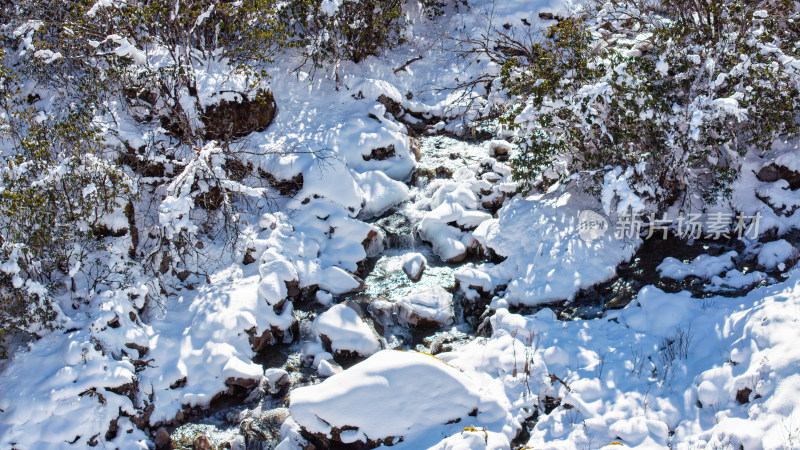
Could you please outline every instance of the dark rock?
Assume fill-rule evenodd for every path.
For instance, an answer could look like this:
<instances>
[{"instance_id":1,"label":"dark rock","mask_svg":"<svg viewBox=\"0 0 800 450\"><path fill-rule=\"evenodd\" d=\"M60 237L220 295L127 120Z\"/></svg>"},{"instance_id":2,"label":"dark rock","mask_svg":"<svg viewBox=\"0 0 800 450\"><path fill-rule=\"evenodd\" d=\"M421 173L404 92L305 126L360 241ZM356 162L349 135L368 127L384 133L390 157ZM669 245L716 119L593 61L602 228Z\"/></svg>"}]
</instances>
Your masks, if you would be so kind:
<instances>
[{"instance_id":1,"label":"dark rock","mask_svg":"<svg viewBox=\"0 0 800 450\"><path fill-rule=\"evenodd\" d=\"M127 228L123 228L115 230L109 228L103 224L98 224L92 227L92 231L94 235L97 239L102 239L108 237L120 237L125 235L129 232Z\"/></svg>"},{"instance_id":2,"label":"dark rock","mask_svg":"<svg viewBox=\"0 0 800 450\"><path fill-rule=\"evenodd\" d=\"M400 117L404 112L404 108L397 102L382 93L377 99L377 101L386 107L386 111L391 114L396 118Z\"/></svg>"},{"instance_id":3,"label":"dark rock","mask_svg":"<svg viewBox=\"0 0 800 450\"><path fill-rule=\"evenodd\" d=\"M108 441L113 440L117 436L119 429L118 423L118 419L114 419L110 421L109 428L107 431L105 435L105 440Z\"/></svg>"},{"instance_id":4,"label":"dark rock","mask_svg":"<svg viewBox=\"0 0 800 450\"><path fill-rule=\"evenodd\" d=\"M371 150L370 154L366 155L362 155L362 157L365 161L376 160L385 160L395 156L395 148L393 144L389 145L390 146L376 148Z\"/></svg>"},{"instance_id":5,"label":"dark rock","mask_svg":"<svg viewBox=\"0 0 800 450\"><path fill-rule=\"evenodd\" d=\"M147 404L147 406L137 414L130 418L131 422L138 428L143 430L149 427L149 421L155 406L154 404Z\"/></svg>"},{"instance_id":6,"label":"dark rock","mask_svg":"<svg viewBox=\"0 0 800 450\"><path fill-rule=\"evenodd\" d=\"M170 436L166 429L162 427L158 427L154 440L155 446L156 444L156 449L170 449L172 440Z\"/></svg>"},{"instance_id":7,"label":"dark rock","mask_svg":"<svg viewBox=\"0 0 800 450\"><path fill-rule=\"evenodd\" d=\"M107 324L110 328L115 329L120 327L120 321L119 316L115 316L114 319L110 320Z\"/></svg>"},{"instance_id":8,"label":"dark rock","mask_svg":"<svg viewBox=\"0 0 800 450\"><path fill-rule=\"evenodd\" d=\"M268 182L270 186L277 190L281 195L291 197L298 193L303 187L304 181L302 172L287 180L279 180L269 173L259 168L258 173L260 177Z\"/></svg>"},{"instance_id":9,"label":"dark rock","mask_svg":"<svg viewBox=\"0 0 800 450\"><path fill-rule=\"evenodd\" d=\"M139 358L143 358L149 351L149 348L144 346L139 345L135 343L127 343L124 345L128 348L137 350L139 354Z\"/></svg>"},{"instance_id":10,"label":"dark rock","mask_svg":"<svg viewBox=\"0 0 800 450\"><path fill-rule=\"evenodd\" d=\"M195 437L192 443L192 448L195 450L213 450L213 448L209 439L209 438L202 434Z\"/></svg>"},{"instance_id":11,"label":"dark rock","mask_svg":"<svg viewBox=\"0 0 800 450\"><path fill-rule=\"evenodd\" d=\"M204 139L223 141L245 137L251 133L263 131L271 124L274 119L277 109L273 94L268 90L259 90L253 100L242 94L238 94L239 100L235 101L222 100L220 103L207 107L200 118L205 126Z\"/></svg>"},{"instance_id":12,"label":"dark rock","mask_svg":"<svg viewBox=\"0 0 800 450\"><path fill-rule=\"evenodd\" d=\"M105 387L105 390L121 395L126 396L133 399L137 391L138 381L127 383L120 386L112 387Z\"/></svg>"},{"instance_id":13,"label":"dark rock","mask_svg":"<svg viewBox=\"0 0 800 450\"><path fill-rule=\"evenodd\" d=\"M561 404L562 398L555 398L551 396L546 396L543 400L540 405L544 410L544 414L549 414Z\"/></svg>"},{"instance_id":14,"label":"dark rock","mask_svg":"<svg viewBox=\"0 0 800 450\"><path fill-rule=\"evenodd\" d=\"M270 330L266 330L260 335L256 335L256 328L251 329L246 331L249 335L249 341L254 352L259 353L267 348L272 345L272 336Z\"/></svg>"},{"instance_id":15,"label":"dark rock","mask_svg":"<svg viewBox=\"0 0 800 450\"><path fill-rule=\"evenodd\" d=\"M330 438L320 433L311 434L304 429L301 432L302 436L310 443L311 448L322 449L338 449L357 450L370 449L383 446L391 446L403 440L402 438L390 437L378 440L373 440L369 439L365 442L343 443L341 439L341 433L345 431L356 430L359 428L349 426L344 426L340 428L334 427L331 430L331 436Z\"/></svg>"},{"instance_id":16,"label":"dark rock","mask_svg":"<svg viewBox=\"0 0 800 450\"><path fill-rule=\"evenodd\" d=\"M752 392L752 389L746 387L737 391L736 398L737 402L741 404L745 404L750 402L750 396Z\"/></svg>"},{"instance_id":17,"label":"dark rock","mask_svg":"<svg viewBox=\"0 0 800 450\"><path fill-rule=\"evenodd\" d=\"M243 259L243 263L244 265L248 265L253 263L257 260L252 256L252 252L256 250L254 249L247 249Z\"/></svg>"},{"instance_id":18,"label":"dark rock","mask_svg":"<svg viewBox=\"0 0 800 450\"><path fill-rule=\"evenodd\" d=\"M231 378L226 379L225 383L227 387L237 386L241 387L247 390L251 390L257 387L259 383L259 380L247 378L229 377Z\"/></svg>"},{"instance_id":19,"label":"dark rock","mask_svg":"<svg viewBox=\"0 0 800 450\"><path fill-rule=\"evenodd\" d=\"M761 181L766 182L774 182L782 179L787 181L791 190L800 189L800 173L791 170L783 166L779 166L773 163L761 168L757 174L757 178Z\"/></svg>"},{"instance_id":20,"label":"dark rock","mask_svg":"<svg viewBox=\"0 0 800 450\"><path fill-rule=\"evenodd\" d=\"M181 378L170 385L170 389L177 389L181 388L185 386L187 382L187 377L183 377Z\"/></svg>"}]
</instances>

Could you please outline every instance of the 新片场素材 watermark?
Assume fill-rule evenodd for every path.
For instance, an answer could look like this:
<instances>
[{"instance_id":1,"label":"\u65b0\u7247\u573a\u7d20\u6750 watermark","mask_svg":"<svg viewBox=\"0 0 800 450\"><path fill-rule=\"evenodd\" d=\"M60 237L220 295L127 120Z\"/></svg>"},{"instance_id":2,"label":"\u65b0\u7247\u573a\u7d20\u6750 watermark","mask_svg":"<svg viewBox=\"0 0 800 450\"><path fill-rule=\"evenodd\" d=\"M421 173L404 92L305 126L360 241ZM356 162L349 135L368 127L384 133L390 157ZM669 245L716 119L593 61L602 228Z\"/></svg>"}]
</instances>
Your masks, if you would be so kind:
<instances>
[{"instance_id":1,"label":"\u65b0\u7247\u573a\u7d20\u6750 watermark","mask_svg":"<svg viewBox=\"0 0 800 450\"><path fill-rule=\"evenodd\" d=\"M760 213L751 216L741 213L735 214L723 212L715 212L705 216L699 213L685 214L681 213L676 217L669 217L665 212L660 218L654 213L647 215L628 213L619 216L614 228L614 237L618 239L643 237L645 239L655 238L667 239L669 232L682 239L698 239L702 238L716 240L722 238L729 239L733 237L740 239L747 237L754 239L758 239L760 222L762 217ZM582 210L578 216L578 234L585 241L590 242L605 235L610 228L608 220L600 214L591 210Z\"/></svg>"}]
</instances>

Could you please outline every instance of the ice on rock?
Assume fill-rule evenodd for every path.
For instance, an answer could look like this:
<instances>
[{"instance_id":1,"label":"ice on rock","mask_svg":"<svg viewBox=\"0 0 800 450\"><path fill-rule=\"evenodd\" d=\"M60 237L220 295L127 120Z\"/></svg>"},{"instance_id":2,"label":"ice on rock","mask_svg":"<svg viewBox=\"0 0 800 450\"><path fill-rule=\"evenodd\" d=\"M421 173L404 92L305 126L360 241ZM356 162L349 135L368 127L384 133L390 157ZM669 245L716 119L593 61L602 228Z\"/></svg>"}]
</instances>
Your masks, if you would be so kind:
<instances>
[{"instance_id":1,"label":"ice on rock","mask_svg":"<svg viewBox=\"0 0 800 450\"><path fill-rule=\"evenodd\" d=\"M440 286L435 286L427 290L410 295L399 300L397 304L398 316L402 322L412 326L430 326L449 325L453 323L453 295Z\"/></svg>"},{"instance_id":2,"label":"ice on rock","mask_svg":"<svg viewBox=\"0 0 800 450\"><path fill-rule=\"evenodd\" d=\"M415 282L420 280L427 264L425 256L420 253L413 252L406 254L403 258L403 270L410 279Z\"/></svg>"},{"instance_id":3,"label":"ice on rock","mask_svg":"<svg viewBox=\"0 0 800 450\"><path fill-rule=\"evenodd\" d=\"M349 430L348 442L376 443L415 434L424 433L427 429L466 417L480 406L481 399L472 380L459 370L432 356L414 352L384 350L343 372L332 376L318 385L296 388L290 395L290 410L293 419L308 432L333 437L338 436L344 441L344 430Z\"/></svg>"},{"instance_id":4,"label":"ice on rock","mask_svg":"<svg viewBox=\"0 0 800 450\"><path fill-rule=\"evenodd\" d=\"M368 356L380 350L380 344L374 332L361 318L356 311L345 304L337 304L318 316L313 323L314 332L327 347L334 353L353 353L363 356Z\"/></svg>"}]
</instances>

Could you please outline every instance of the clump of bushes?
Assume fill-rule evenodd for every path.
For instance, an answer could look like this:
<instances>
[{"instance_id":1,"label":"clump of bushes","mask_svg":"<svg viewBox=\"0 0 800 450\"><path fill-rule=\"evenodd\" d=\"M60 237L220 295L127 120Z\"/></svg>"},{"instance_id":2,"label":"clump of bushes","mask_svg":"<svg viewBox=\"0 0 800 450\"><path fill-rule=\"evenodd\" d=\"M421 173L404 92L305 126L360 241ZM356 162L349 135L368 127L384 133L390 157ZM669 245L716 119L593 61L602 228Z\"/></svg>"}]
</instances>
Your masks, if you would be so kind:
<instances>
[{"instance_id":1,"label":"clump of bushes","mask_svg":"<svg viewBox=\"0 0 800 450\"><path fill-rule=\"evenodd\" d=\"M795 137L799 130L795 117L800 101L800 75L797 71L797 15L789 7L758 11L754 4L720 0L700 9L697 3L675 0L660 9L641 10L625 2L608 3L584 16L561 21L547 29L544 40L533 45L525 55L507 59L501 73L502 88L516 101L505 110L503 120L517 128L522 151L514 160L515 176L526 190L568 179L596 192L606 172L617 166L636 168L630 186L656 210L678 202L715 203L730 193L729 184L738 174L742 157L749 151L767 152L776 137Z\"/></svg>"},{"instance_id":2,"label":"clump of bushes","mask_svg":"<svg viewBox=\"0 0 800 450\"><path fill-rule=\"evenodd\" d=\"M290 0L282 8L280 13L284 22L290 25L292 43L304 50L303 54L316 67L327 65L338 66L339 62L346 60L358 62L369 56L376 55L382 48L390 48L404 42L403 32L407 23L403 9L405 0L344 0L340 2L333 2L321 0Z\"/></svg>"},{"instance_id":3,"label":"clump of bushes","mask_svg":"<svg viewBox=\"0 0 800 450\"><path fill-rule=\"evenodd\" d=\"M104 236L115 231L109 219L112 214L119 212L133 192L131 181L120 168L108 162L107 154L110 150L103 140L90 112L77 106L60 117L47 115L28 104L28 99L22 97L12 74L4 69L0 75L0 103L3 112L0 116L0 145L8 151L0 156L0 298L0 336L12 331L34 331L50 325L57 315L52 299L53 291L65 292L74 287L75 279L83 276L82 284L91 290L108 281L96 271L94 253L105 250Z\"/></svg>"}]
</instances>

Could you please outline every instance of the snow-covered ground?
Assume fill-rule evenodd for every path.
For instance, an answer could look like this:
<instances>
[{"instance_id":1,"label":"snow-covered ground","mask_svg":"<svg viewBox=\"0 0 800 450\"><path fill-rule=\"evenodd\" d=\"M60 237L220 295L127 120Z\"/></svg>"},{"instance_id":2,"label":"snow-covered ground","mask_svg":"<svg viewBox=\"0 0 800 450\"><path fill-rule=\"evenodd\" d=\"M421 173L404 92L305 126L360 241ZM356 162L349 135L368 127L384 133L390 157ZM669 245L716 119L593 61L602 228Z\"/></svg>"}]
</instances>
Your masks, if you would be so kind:
<instances>
[{"instance_id":1,"label":"snow-covered ground","mask_svg":"<svg viewBox=\"0 0 800 450\"><path fill-rule=\"evenodd\" d=\"M800 348L800 271L793 268L799 251L789 240L746 241L744 251L683 261L664 254L659 276L677 281L696 276L713 289L749 287L778 275L780 282L757 288L740 297L694 297L688 292L666 293L651 285L642 288L633 303L592 320L559 321L547 304L572 300L581 290L614 278L617 266L633 257L642 240L616 237L612 230L595 240L583 239L580 218L585 209L607 216L613 204L636 204L619 179L609 179L601 199L568 188L521 197L508 165L495 150L515 151L506 141L469 142L451 137L470 129L459 113L473 114L489 101L465 92L436 90L472 76L499 70L487 61L461 61L438 46L443 28L478 34L488 16L496 23L525 20L541 25L539 11L559 12L562 1L478 1L434 23L413 15L408 44L357 64L342 63L338 85L331 73L294 71L299 61L279 59L267 69L279 112L267 131L250 135L251 163L281 181L303 175L302 189L280 202L279 212L259 211L243 231L257 262L244 265L240 254L221 256L214 274L139 316L146 287L100 294L89 307L63 309L70 322L13 354L0 370L0 446L7 448L80 448L96 444L111 448L152 448L160 426L171 431L193 414L240 388L250 392L222 435L241 449L240 423L261 413L283 423L271 444L286 449L355 442L399 448L617 448L800 448ZM800 204L800 192L789 190L786 180L763 182L754 175L773 160L750 159L734 187L732 206L748 215L763 214L762 229L782 236L800 225L800 212L781 215L775 210ZM393 117L378 99L381 95L434 122L429 137L412 136L407 124L420 119ZM419 334L459 335L432 355L418 351ZM782 146L773 163L800 170L797 142ZM411 231L402 249L383 222L396 213ZM294 356L272 367L254 363L257 354L291 352ZM734 259L752 255L759 270L740 272ZM123 126L132 144L146 138ZM374 158L376 149L393 148L390 156ZM202 89L218 89L210 72ZM421 54L422 58L397 73L395 69ZM284 392L284 375L293 388Z\"/></svg>"}]
</instances>

